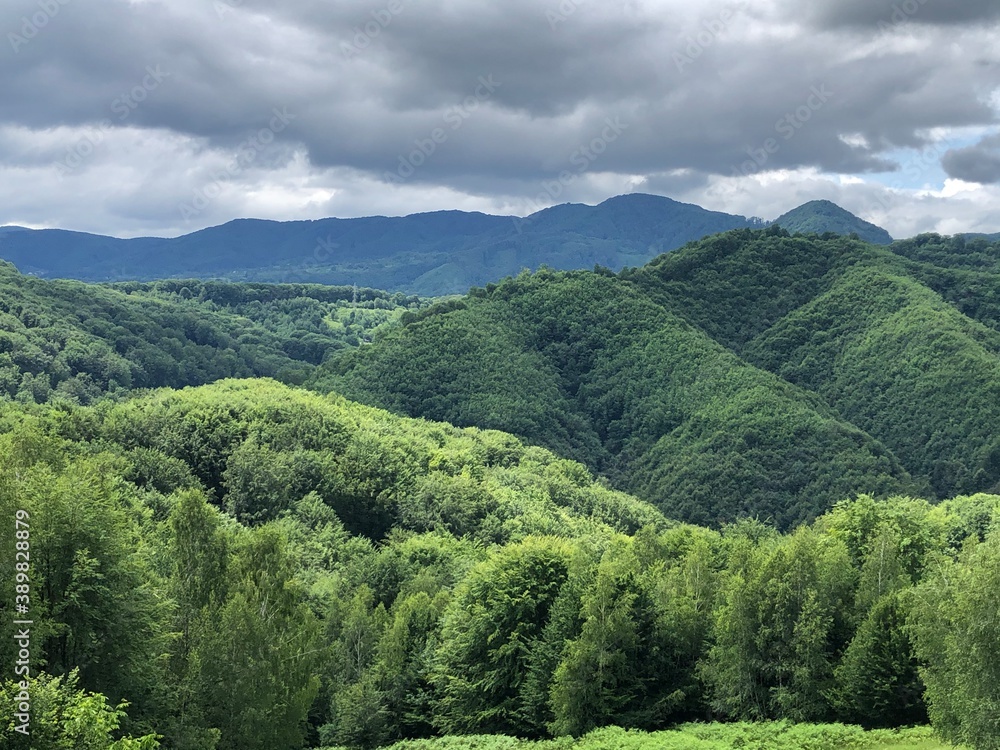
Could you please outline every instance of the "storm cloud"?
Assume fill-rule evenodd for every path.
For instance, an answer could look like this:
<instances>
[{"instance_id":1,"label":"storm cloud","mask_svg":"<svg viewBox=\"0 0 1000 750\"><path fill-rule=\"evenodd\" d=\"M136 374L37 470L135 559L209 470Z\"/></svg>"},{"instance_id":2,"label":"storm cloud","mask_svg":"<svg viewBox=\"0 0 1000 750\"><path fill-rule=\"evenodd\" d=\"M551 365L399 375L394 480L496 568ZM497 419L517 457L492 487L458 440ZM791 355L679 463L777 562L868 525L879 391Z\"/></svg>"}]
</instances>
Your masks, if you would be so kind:
<instances>
[{"instance_id":1,"label":"storm cloud","mask_svg":"<svg viewBox=\"0 0 1000 750\"><path fill-rule=\"evenodd\" d=\"M761 206L748 212L770 218L804 200L836 193L847 209L882 191L898 206L889 231L902 236L920 229L901 206L932 203L933 228L944 228L989 202L944 182L996 183L997 156L988 141L969 146L997 130L1000 86L999 10L993 2L826 0L805 7L782 0L685 3L678 0L509 0L372 0L340 2L253 0L106 0L98 6L78 0L15 0L0 11L0 171L0 223L73 228L119 235L176 234L247 215L281 219L406 213L447 207L522 214L563 201L593 202L636 188L743 214L746 195L758 196ZM932 149L937 158L913 171L913 157ZM1000 230L1000 213L975 218Z\"/></svg>"}]
</instances>

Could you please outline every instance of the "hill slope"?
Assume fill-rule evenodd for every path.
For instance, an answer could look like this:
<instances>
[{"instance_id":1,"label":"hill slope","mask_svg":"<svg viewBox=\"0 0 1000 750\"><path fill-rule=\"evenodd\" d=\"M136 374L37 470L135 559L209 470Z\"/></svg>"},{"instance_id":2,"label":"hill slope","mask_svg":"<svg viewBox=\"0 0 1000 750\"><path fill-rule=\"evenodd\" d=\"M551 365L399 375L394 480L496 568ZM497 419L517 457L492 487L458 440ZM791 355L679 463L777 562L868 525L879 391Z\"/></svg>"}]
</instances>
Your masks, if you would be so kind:
<instances>
[{"instance_id":1,"label":"hill slope","mask_svg":"<svg viewBox=\"0 0 1000 750\"><path fill-rule=\"evenodd\" d=\"M883 442L914 476L928 482L939 497L967 490L994 488L1000 477L996 464L995 425L999 416L996 392L1000 384L997 332L961 313L975 296L989 298L1000 277L980 272L974 284L968 274L905 259L888 250L848 239L823 240L745 232L715 237L663 258L627 276L649 294L745 358L823 397L839 414ZM980 310L988 321L991 307L984 301Z\"/></svg>"},{"instance_id":2,"label":"hill slope","mask_svg":"<svg viewBox=\"0 0 1000 750\"><path fill-rule=\"evenodd\" d=\"M670 517L711 524L757 513L785 527L814 516L837 498L860 490L886 494L910 485L905 470L882 444L842 419L817 397L743 361L677 315L655 303L635 284L591 272L538 273L475 292L461 303L434 307L372 345L330 363L332 374L315 384L413 416L505 430L574 458L607 475L612 483L656 504Z\"/></svg>"},{"instance_id":3,"label":"hill slope","mask_svg":"<svg viewBox=\"0 0 1000 750\"><path fill-rule=\"evenodd\" d=\"M406 747L537 747L524 739L560 738L548 747L578 747L567 735L589 735L582 748L758 746L772 748L931 747L928 730L870 733L842 724L814 727L791 722L831 721L908 728L930 717L947 736L984 748L995 746L996 658L995 590L1000 583L999 497L980 495L933 505L908 498L843 501L814 523L784 536L753 521L716 531L670 522L648 504L595 482L583 467L502 433L399 417L370 407L257 379L151 393L90 407L0 404L0 557L12 559L30 543L31 590L32 701L31 743L22 742L12 721L0 723L0 747L131 748L199 748L251 750L381 746L412 737ZM14 664L24 636L12 606L27 576L0 576L0 660ZM13 717L23 702L18 681L0 679L0 708ZM662 730L711 715L729 721L645 737L632 730ZM423 740L443 734L465 735L437 742Z\"/></svg>"},{"instance_id":4,"label":"hill slope","mask_svg":"<svg viewBox=\"0 0 1000 750\"><path fill-rule=\"evenodd\" d=\"M850 238L794 237L774 226L766 231L739 230L700 241L621 274L540 272L473 291L463 300L404 317L404 324L369 347L334 357L315 384L410 415L501 428L577 459L675 517L709 524L757 512L787 526L822 511L834 496L860 492L891 492L900 487L939 497L1000 487L1000 446L994 432L1000 416L1000 340L995 329L964 315L948 292L943 270Z\"/></svg>"},{"instance_id":5,"label":"hill slope","mask_svg":"<svg viewBox=\"0 0 1000 750\"><path fill-rule=\"evenodd\" d=\"M106 393L123 393L129 389L202 384L226 377L270 376L298 383L333 350L359 344L409 308L419 307L420 300L368 290L302 285L267 286L188 281L125 284L112 288L73 281L45 280L21 275L9 264L0 262L0 400L17 399L34 403L54 399L86 403Z\"/></svg>"}]
</instances>

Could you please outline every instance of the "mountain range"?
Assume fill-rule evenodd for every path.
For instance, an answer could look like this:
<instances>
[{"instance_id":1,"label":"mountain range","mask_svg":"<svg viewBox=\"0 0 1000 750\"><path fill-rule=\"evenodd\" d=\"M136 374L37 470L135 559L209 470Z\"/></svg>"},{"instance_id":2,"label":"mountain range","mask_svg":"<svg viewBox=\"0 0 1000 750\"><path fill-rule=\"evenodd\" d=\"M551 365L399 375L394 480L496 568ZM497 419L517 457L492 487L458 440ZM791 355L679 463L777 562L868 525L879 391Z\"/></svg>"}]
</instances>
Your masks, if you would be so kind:
<instances>
[{"instance_id":1,"label":"mountain range","mask_svg":"<svg viewBox=\"0 0 1000 750\"><path fill-rule=\"evenodd\" d=\"M32 277L0 263L0 398L29 402L61 400L84 404L139 388L195 386L222 378L264 376L344 396L403 415L503 431L582 463L612 486L651 502L673 518L712 525L754 514L787 528L815 517L838 500L858 492L944 497L1000 489L1000 441L993 427L1000 419L1000 244L981 238L926 236L880 245L837 233L799 234L775 223L765 229L738 228L704 238L617 273L599 263L591 270L522 272L433 305L420 298L356 287L174 279L97 284ZM680 206L647 196L629 196L595 207L561 206L535 218L535 237L574 224L592 228L595 213L616 214L615 232L639 236L651 230L626 214L649 215L649 204ZM843 219L836 208L820 202L780 219L791 227L821 216ZM497 218L457 214L470 222L494 222Z\"/></svg>"},{"instance_id":2,"label":"mountain range","mask_svg":"<svg viewBox=\"0 0 1000 750\"><path fill-rule=\"evenodd\" d=\"M629 266L640 266L660 254L706 236L733 229L763 227L763 220L712 211L659 196L632 193L609 199L598 205L561 204L523 218L446 210L409 216L279 222L244 218L175 238L117 238L56 229L31 230L18 227L0 227L0 258L12 262L21 272L47 278L70 278L88 281L150 280L168 278L222 279L232 281L342 283L430 296L464 293L469 288L544 265L564 271L601 265L617 271ZM774 221L792 232L852 234L878 244L889 244L893 239L883 230L826 201L812 201Z\"/></svg>"}]
</instances>

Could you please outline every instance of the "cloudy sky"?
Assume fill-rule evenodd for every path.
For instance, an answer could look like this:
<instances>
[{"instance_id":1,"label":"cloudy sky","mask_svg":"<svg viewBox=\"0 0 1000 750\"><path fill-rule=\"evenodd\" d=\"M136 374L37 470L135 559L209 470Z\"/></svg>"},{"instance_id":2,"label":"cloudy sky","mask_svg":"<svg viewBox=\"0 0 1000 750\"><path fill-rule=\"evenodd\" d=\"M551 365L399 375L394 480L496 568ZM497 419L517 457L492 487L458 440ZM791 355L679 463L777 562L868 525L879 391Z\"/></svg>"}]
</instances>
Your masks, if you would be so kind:
<instances>
[{"instance_id":1,"label":"cloudy sky","mask_svg":"<svg viewBox=\"0 0 1000 750\"><path fill-rule=\"evenodd\" d=\"M451 208L523 215L562 201L593 203L626 192L654 193L728 212L772 218L809 199L827 198L903 237L921 232L1000 231L1000 2L989 0L385 0L7 0L0 14L0 224L67 228L123 236L181 234L244 216L283 219L390 215Z\"/></svg>"}]
</instances>

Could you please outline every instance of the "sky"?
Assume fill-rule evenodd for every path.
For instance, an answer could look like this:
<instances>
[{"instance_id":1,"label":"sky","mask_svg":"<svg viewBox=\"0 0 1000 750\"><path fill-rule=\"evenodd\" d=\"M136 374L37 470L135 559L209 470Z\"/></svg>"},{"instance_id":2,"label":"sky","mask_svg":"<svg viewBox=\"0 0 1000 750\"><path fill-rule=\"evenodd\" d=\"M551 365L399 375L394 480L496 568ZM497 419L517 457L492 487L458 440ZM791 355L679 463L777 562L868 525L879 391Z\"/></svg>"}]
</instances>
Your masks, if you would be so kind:
<instances>
[{"instance_id":1,"label":"sky","mask_svg":"<svg viewBox=\"0 0 1000 750\"><path fill-rule=\"evenodd\" d=\"M120 236L175 236L245 216L280 220L403 214L451 209L523 216L561 202L593 203L628 192L652 193L726 212L772 219L809 199L829 199L901 238L920 233L1000 232L1000 1L982 0L443 0L6 0L0 20L0 224L71 229Z\"/></svg>"}]
</instances>

